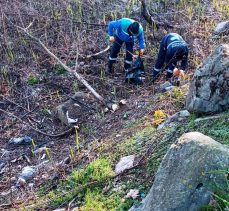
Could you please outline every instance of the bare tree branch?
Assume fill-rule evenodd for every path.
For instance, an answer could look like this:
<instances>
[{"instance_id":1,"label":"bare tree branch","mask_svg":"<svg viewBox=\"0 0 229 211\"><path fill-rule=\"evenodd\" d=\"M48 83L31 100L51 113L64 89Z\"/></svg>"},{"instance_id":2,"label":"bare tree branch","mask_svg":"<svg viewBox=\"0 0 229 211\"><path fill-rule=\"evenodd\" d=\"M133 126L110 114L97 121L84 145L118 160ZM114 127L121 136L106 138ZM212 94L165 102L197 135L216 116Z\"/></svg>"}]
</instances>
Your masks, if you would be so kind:
<instances>
[{"instance_id":1,"label":"bare tree branch","mask_svg":"<svg viewBox=\"0 0 229 211\"><path fill-rule=\"evenodd\" d=\"M88 89L94 96L98 101L104 105L106 105L104 98L95 91L81 75L76 72L77 71L70 68L66 65L54 54L45 46L41 40L36 37L35 37L29 33L26 29L16 25L13 25L22 31L28 36L32 39L38 42L48 54L52 57L65 69L72 74Z\"/></svg>"},{"instance_id":2,"label":"bare tree branch","mask_svg":"<svg viewBox=\"0 0 229 211\"><path fill-rule=\"evenodd\" d=\"M87 55L86 58L89 58L97 56L102 54L106 52L110 49L110 46L107 46L105 49L97 53L91 55Z\"/></svg>"},{"instance_id":3,"label":"bare tree branch","mask_svg":"<svg viewBox=\"0 0 229 211\"><path fill-rule=\"evenodd\" d=\"M66 131L59 134L49 134L42 131L30 125L17 116L16 116L13 114L2 109L0 109L0 111L14 118L27 125L28 125L28 127L41 134L45 135L46 136L53 137L57 138L55 137L60 137L68 134L72 132L73 130L74 132L74 127Z\"/></svg>"}]
</instances>

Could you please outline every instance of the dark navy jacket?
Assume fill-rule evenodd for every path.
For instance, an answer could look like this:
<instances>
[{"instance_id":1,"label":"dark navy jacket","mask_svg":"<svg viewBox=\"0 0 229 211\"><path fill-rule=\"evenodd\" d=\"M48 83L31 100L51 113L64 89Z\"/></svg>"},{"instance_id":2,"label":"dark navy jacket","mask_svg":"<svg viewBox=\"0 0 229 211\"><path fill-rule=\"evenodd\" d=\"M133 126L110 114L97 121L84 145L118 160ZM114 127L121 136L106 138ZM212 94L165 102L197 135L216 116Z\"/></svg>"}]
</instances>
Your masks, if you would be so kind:
<instances>
[{"instance_id":1,"label":"dark navy jacket","mask_svg":"<svg viewBox=\"0 0 229 211\"><path fill-rule=\"evenodd\" d=\"M172 60L176 62L177 61L181 60L181 69L185 70L187 65L188 59L188 45L179 34L174 33L170 33L164 37L161 42L161 46L159 46L165 49L162 49L166 51L166 56L171 57Z\"/></svg>"}]
</instances>

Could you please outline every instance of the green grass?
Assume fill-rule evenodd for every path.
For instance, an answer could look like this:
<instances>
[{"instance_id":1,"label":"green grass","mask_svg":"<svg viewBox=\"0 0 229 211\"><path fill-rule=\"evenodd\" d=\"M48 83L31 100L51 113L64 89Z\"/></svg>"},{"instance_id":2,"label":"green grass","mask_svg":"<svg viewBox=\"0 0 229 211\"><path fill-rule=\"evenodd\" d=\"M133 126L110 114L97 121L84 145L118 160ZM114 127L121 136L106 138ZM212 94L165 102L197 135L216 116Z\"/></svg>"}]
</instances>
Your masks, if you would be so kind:
<instances>
[{"instance_id":1,"label":"green grass","mask_svg":"<svg viewBox=\"0 0 229 211\"><path fill-rule=\"evenodd\" d=\"M66 73L67 72L63 66L59 64L56 64L54 67L54 69L57 75L62 75Z\"/></svg>"},{"instance_id":2,"label":"green grass","mask_svg":"<svg viewBox=\"0 0 229 211\"><path fill-rule=\"evenodd\" d=\"M71 174L67 179L66 181L62 181L56 190L52 191L48 193L48 197L50 201L51 206L54 207L67 203L71 200L76 197L80 199L84 198L85 193L86 194L87 190L90 186L93 190L94 185L95 186L99 187L102 183L106 182L115 175L114 174L110 163L107 159L103 158L98 158L98 159L89 164L86 168L78 170L74 170Z\"/></svg>"},{"instance_id":3,"label":"green grass","mask_svg":"<svg viewBox=\"0 0 229 211\"><path fill-rule=\"evenodd\" d=\"M39 83L39 78L33 75L30 75L27 80L27 83L30 85L35 85Z\"/></svg>"}]
</instances>

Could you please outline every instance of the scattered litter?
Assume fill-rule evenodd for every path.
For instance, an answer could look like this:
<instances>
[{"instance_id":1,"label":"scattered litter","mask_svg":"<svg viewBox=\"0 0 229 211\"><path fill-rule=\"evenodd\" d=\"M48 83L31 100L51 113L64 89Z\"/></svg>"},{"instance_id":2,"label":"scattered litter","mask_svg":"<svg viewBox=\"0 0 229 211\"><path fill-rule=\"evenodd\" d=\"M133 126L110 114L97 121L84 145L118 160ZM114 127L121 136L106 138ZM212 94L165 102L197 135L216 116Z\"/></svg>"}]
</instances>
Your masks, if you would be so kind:
<instances>
[{"instance_id":1,"label":"scattered litter","mask_svg":"<svg viewBox=\"0 0 229 211\"><path fill-rule=\"evenodd\" d=\"M166 91L172 90L175 86L171 85L173 86L169 86L165 88L165 92Z\"/></svg>"},{"instance_id":2,"label":"scattered litter","mask_svg":"<svg viewBox=\"0 0 229 211\"><path fill-rule=\"evenodd\" d=\"M110 110L106 107L105 109L104 109L105 114L106 113Z\"/></svg>"},{"instance_id":3,"label":"scattered litter","mask_svg":"<svg viewBox=\"0 0 229 211\"><path fill-rule=\"evenodd\" d=\"M32 138L26 135L24 137L12 138L10 139L8 143L11 144L18 146L16 145L22 145L31 144L32 142Z\"/></svg>"},{"instance_id":4,"label":"scattered litter","mask_svg":"<svg viewBox=\"0 0 229 211\"><path fill-rule=\"evenodd\" d=\"M119 106L116 104L112 104L112 110L115 111L119 109Z\"/></svg>"},{"instance_id":5,"label":"scattered litter","mask_svg":"<svg viewBox=\"0 0 229 211\"><path fill-rule=\"evenodd\" d=\"M30 183L27 185L31 188L35 187L34 186L34 183Z\"/></svg>"},{"instance_id":6,"label":"scattered litter","mask_svg":"<svg viewBox=\"0 0 229 211\"><path fill-rule=\"evenodd\" d=\"M130 168L134 166L133 165L135 157L134 155L129 155L131 156L122 157L118 163L115 168L115 173L118 174L119 174L125 170Z\"/></svg>"},{"instance_id":7,"label":"scattered litter","mask_svg":"<svg viewBox=\"0 0 229 211\"><path fill-rule=\"evenodd\" d=\"M129 116L128 113L124 113L123 118L124 120L129 118L127 117Z\"/></svg>"},{"instance_id":8,"label":"scattered litter","mask_svg":"<svg viewBox=\"0 0 229 211\"><path fill-rule=\"evenodd\" d=\"M26 159L27 163L30 164L31 164L31 162L27 155L23 155L23 158Z\"/></svg>"},{"instance_id":9,"label":"scattered litter","mask_svg":"<svg viewBox=\"0 0 229 211\"><path fill-rule=\"evenodd\" d=\"M11 159L11 163L14 163L18 161L22 161L23 160L23 156L21 156L16 158L12 160Z\"/></svg>"},{"instance_id":10,"label":"scattered litter","mask_svg":"<svg viewBox=\"0 0 229 211\"><path fill-rule=\"evenodd\" d=\"M43 154L41 158L41 160L45 159L46 158L46 154Z\"/></svg>"},{"instance_id":11,"label":"scattered litter","mask_svg":"<svg viewBox=\"0 0 229 211\"><path fill-rule=\"evenodd\" d=\"M35 168L33 167L27 166L23 168L22 172L19 177L18 182L18 184L25 184L27 180L28 180L34 177L34 176L36 172Z\"/></svg>"},{"instance_id":12,"label":"scattered litter","mask_svg":"<svg viewBox=\"0 0 229 211\"><path fill-rule=\"evenodd\" d=\"M34 153L35 155L45 151L46 150L46 146L39 148L34 151Z\"/></svg>"},{"instance_id":13,"label":"scattered litter","mask_svg":"<svg viewBox=\"0 0 229 211\"><path fill-rule=\"evenodd\" d=\"M130 190L125 197L125 198L129 198L136 199L139 195L139 190L135 189L130 189Z\"/></svg>"},{"instance_id":14,"label":"scattered litter","mask_svg":"<svg viewBox=\"0 0 229 211\"><path fill-rule=\"evenodd\" d=\"M141 192L140 195L141 198L145 198L145 193L143 192Z\"/></svg>"},{"instance_id":15,"label":"scattered litter","mask_svg":"<svg viewBox=\"0 0 229 211\"><path fill-rule=\"evenodd\" d=\"M119 104L124 105L128 104L126 103L128 102L124 99L120 100Z\"/></svg>"},{"instance_id":16,"label":"scattered litter","mask_svg":"<svg viewBox=\"0 0 229 211\"><path fill-rule=\"evenodd\" d=\"M5 166L6 164L7 163L1 160L0 161L0 173L1 171Z\"/></svg>"},{"instance_id":17,"label":"scattered litter","mask_svg":"<svg viewBox=\"0 0 229 211\"><path fill-rule=\"evenodd\" d=\"M160 85L160 90L163 91L168 91L166 90L168 87L172 87L173 86L170 82L166 81L166 82Z\"/></svg>"},{"instance_id":18,"label":"scattered litter","mask_svg":"<svg viewBox=\"0 0 229 211\"><path fill-rule=\"evenodd\" d=\"M3 149L1 149L1 154L2 152L1 158L4 156L8 156L10 153L10 151Z\"/></svg>"},{"instance_id":19,"label":"scattered litter","mask_svg":"<svg viewBox=\"0 0 229 211\"><path fill-rule=\"evenodd\" d=\"M69 124L77 123L78 121L78 119L73 119L69 117L68 110L66 113L67 120Z\"/></svg>"}]
</instances>

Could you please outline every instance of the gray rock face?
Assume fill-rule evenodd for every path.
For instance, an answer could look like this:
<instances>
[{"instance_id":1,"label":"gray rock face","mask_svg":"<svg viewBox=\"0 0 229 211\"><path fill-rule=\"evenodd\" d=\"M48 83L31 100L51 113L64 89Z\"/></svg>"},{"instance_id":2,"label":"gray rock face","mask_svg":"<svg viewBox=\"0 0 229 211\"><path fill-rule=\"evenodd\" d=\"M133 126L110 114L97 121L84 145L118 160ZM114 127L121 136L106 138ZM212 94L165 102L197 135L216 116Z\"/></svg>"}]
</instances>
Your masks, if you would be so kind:
<instances>
[{"instance_id":1,"label":"gray rock face","mask_svg":"<svg viewBox=\"0 0 229 211\"><path fill-rule=\"evenodd\" d=\"M226 170L229 164L229 148L215 141L209 137L197 132L190 132L192 133L187 133L181 136L176 143L172 145L163 160L156 175L154 183L149 193L140 208L140 210L148 211L196 211L201 205L208 204L210 200L211 192L214 191L215 185L226 188L227 179L225 174L219 173L216 170ZM133 210L139 210L139 209L131 209Z\"/></svg>"},{"instance_id":2,"label":"gray rock face","mask_svg":"<svg viewBox=\"0 0 229 211\"><path fill-rule=\"evenodd\" d=\"M218 24L217 25L214 31L214 34L219 35L227 33L229 33L229 20L227 21L221 22Z\"/></svg>"},{"instance_id":3,"label":"gray rock face","mask_svg":"<svg viewBox=\"0 0 229 211\"><path fill-rule=\"evenodd\" d=\"M210 55L196 71L190 85L189 91L186 100L186 107L188 111L205 112L207 113L212 112L220 112L229 109L229 44L224 44L217 47L214 52Z\"/></svg>"}]
</instances>

